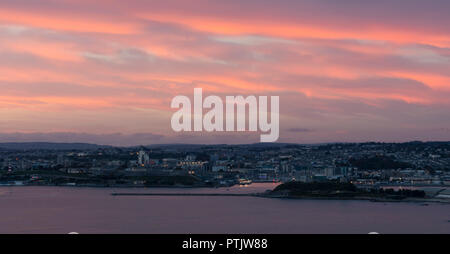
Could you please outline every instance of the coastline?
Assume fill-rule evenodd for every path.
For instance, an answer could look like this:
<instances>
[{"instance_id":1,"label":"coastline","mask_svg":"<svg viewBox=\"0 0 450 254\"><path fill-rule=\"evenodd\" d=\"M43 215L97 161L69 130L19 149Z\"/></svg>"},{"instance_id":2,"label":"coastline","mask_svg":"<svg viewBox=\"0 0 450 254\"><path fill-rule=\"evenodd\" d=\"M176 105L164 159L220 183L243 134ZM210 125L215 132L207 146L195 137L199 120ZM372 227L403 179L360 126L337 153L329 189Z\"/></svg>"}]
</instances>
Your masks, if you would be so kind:
<instances>
[{"instance_id":1,"label":"coastline","mask_svg":"<svg viewBox=\"0 0 450 254\"><path fill-rule=\"evenodd\" d=\"M364 196L356 197L339 197L325 196L321 197L313 196L289 196L273 194L267 194L263 193L260 195L255 195L259 197L270 198L280 199L301 200L344 200L342 201L349 200L379 202L403 203L429 203L429 202L433 203L450 204L450 199L428 198L406 198L402 199L382 198L368 197Z\"/></svg>"},{"instance_id":2,"label":"coastline","mask_svg":"<svg viewBox=\"0 0 450 254\"><path fill-rule=\"evenodd\" d=\"M354 201L386 202L395 203L429 203L450 204L450 199L430 197L426 198L407 198L397 199L381 197L359 196L349 197L325 196L319 196L303 195L299 196L295 195L286 195L286 193L278 194L280 193L273 193L266 191L267 192L245 193L228 193L224 192L212 193L151 193L121 193L114 192L109 195L116 196L218 196L241 197L253 197L279 199L296 200L331 200ZM5 187L52 187L75 188L92 188L105 189L109 188L126 189L156 189L160 188L177 189L211 189L228 188L236 186L240 186L238 184L230 186L218 186L174 185L153 185L149 186L133 185L102 185L94 184L72 185L68 184L56 185L45 184L47 185L37 184L7 184L9 185L2 184L0 188Z\"/></svg>"},{"instance_id":3,"label":"coastline","mask_svg":"<svg viewBox=\"0 0 450 254\"><path fill-rule=\"evenodd\" d=\"M141 185L122 185L124 184L116 185L111 185L105 184L107 185L91 184L78 184L74 185L68 184L58 184L60 185L54 184L0 184L0 188L3 187L59 187L82 188L138 188L142 189L151 188L184 188L188 189L197 188L212 188L210 189L219 188L214 186L196 185L151 185L147 186Z\"/></svg>"},{"instance_id":4,"label":"coastline","mask_svg":"<svg viewBox=\"0 0 450 254\"><path fill-rule=\"evenodd\" d=\"M247 193L243 194L235 193L111 193L111 195L116 196L221 196L244 197L255 197L266 198L279 199L302 200L327 200L358 201L383 202L401 203L433 203L450 204L450 199L428 198L407 198L401 199L366 197L367 196L353 197L339 197L325 196L321 197L313 196L287 196L274 194L260 193Z\"/></svg>"}]
</instances>

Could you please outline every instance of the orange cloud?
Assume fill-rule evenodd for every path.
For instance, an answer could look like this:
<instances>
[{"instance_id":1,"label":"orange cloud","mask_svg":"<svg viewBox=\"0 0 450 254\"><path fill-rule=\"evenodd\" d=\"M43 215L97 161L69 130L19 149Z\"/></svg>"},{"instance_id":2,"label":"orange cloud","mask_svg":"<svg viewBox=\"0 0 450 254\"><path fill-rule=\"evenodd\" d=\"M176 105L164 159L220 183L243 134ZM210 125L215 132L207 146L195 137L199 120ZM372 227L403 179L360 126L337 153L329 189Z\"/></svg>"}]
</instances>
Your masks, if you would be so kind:
<instances>
[{"instance_id":1,"label":"orange cloud","mask_svg":"<svg viewBox=\"0 0 450 254\"><path fill-rule=\"evenodd\" d=\"M158 13L139 13L138 17L153 21L173 23L186 26L192 29L213 34L226 35L235 35L256 34L276 37L289 38L305 38L328 39L348 39L371 40L377 41L384 40L400 43L407 43L411 42L442 46L450 46L450 35L444 35L426 34L414 31L414 29L405 31L403 28L387 27L382 25L367 27L360 29L349 27L343 27L336 29L332 26L318 26L303 24L304 23L279 22L270 19L260 20L244 19L246 20L232 20L225 18L206 16L190 16L183 13L166 13L162 14Z\"/></svg>"},{"instance_id":2,"label":"orange cloud","mask_svg":"<svg viewBox=\"0 0 450 254\"><path fill-rule=\"evenodd\" d=\"M126 3L118 1L65 1L59 4L42 1L43 5L22 5L13 1L0 3L0 110L20 109L16 119L11 112L0 123L11 129L27 126L27 131L41 131L49 126L42 123L36 125L26 112L38 112L49 119L57 112L59 116L70 114L75 110L92 113L101 112L104 119L97 119L96 125L80 114L77 122L88 130L95 130L100 120L128 129L134 129L133 122L141 120L130 116L127 121L122 121L129 111L158 110L170 114L170 101L173 96L182 94L191 96L194 87L202 87L205 93L218 95L253 94L281 95L285 105L281 114L287 126L307 121L317 126L323 124L344 132L356 126L372 127L363 120L378 119L394 122L391 126L410 126L416 119L398 119L392 115L416 115L431 125L445 125L449 110L450 82L450 34L443 21L438 26L422 17L406 22L402 18L408 14L399 13L399 18L384 12L386 19L366 18L363 14L343 15L345 10L326 12L307 10L321 10L319 2L315 9L305 3L305 8L293 13L303 2L281 2L273 5L259 1L247 2L228 1L224 3L171 1L171 7L164 2L131 1ZM54 128L63 132L70 122L65 118L65 124L56 122ZM121 109L121 115L103 113ZM156 123L160 132L166 123Z\"/></svg>"},{"instance_id":3,"label":"orange cloud","mask_svg":"<svg viewBox=\"0 0 450 254\"><path fill-rule=\"evenodd\" d=\"M53 12L49 13L23 11L12 9L2 9L0 11L0 22L8 24L17 24L48 29L74 32L91 33L100 33L124 35L136 33L140 32L140 26L137 24L129 22L117 22L113 20L100 20L93 17L79 16L68 13L62 13L62 14Z\"/></svg>"}]
</instances>

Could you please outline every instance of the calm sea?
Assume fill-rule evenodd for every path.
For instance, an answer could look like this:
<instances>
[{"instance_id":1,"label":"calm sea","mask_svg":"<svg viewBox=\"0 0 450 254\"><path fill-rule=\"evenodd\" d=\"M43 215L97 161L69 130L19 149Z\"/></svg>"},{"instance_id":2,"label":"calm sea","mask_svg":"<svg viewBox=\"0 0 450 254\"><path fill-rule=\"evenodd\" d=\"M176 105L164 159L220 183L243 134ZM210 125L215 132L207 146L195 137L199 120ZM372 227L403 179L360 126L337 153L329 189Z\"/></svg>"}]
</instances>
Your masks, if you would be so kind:
<instances>
[{"instance_id":1,"label":"calm sea","mask_svg":"<svg viewBox=\"0 0 450 254\"><path fill-rule=\"evenodd\" d=\"M274 188L275 184L253 184L247 187L239 187L212 189L178 189L156 188L143 189L56 187L0 187L0 233L68 233L74 231L80 233L360 233L364 234L374 231L381 233L450 233L450 205L431 203L426 205L414 203L390 203L359 201L293 200L272 199L252 197L202 196L111 196L115 192L172 192L205 193L252 193Z\"/></svg>"}]
</instances>

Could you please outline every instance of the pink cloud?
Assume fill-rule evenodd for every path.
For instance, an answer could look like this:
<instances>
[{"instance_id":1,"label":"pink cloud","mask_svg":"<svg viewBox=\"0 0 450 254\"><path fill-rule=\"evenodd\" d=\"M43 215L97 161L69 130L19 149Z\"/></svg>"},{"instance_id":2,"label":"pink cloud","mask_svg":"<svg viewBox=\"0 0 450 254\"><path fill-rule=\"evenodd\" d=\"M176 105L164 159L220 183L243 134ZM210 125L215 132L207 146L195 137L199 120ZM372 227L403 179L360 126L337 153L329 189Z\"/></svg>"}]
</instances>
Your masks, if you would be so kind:
<instances>
[{"instance_id":1,"label":"pink cloud","mask_svg":"<svg viewBox=\"0 0 450 254\"><path fill-rule=\"evenodd\" d=\"M17 0L0 2L0 84L2 91L0 98L0 131L47 132L51 121L53 131L86 132L100 133L103 129L100 119L116 131L130 135L134 132L148 132L176 137L175 133L168 133L171 97L181 94L191 95L194 87L203 87L206 92L220 95L247 94L281 95L282 107L282 139L303 141L352 140L356 137L391 138L400 133L411 133L411 137L428 138L427 130L450 126L448 97L450 93L450 19L448 2L433 3L415 0L406 6L392 1L380 1L362 4L354 1L244 1L196 1L192 3L184 1L96 1L30 1ZM430 137L449 139L448 132L440 132ZM294 132L289 130L311 128L315 132ZM36 112L49 122L35 120ZM384 135L380 128L387 124L391 124ZM158 112L158 118L140 112ZM77 120L76 126L71 126L70 114ZM98 113L98 119L92 120L92 113ZM407 117L393 117L392 112ZM137 122L146 126L135 127ZM188 137L177 137L182 141Z\"/></svg>"}]
</instances>

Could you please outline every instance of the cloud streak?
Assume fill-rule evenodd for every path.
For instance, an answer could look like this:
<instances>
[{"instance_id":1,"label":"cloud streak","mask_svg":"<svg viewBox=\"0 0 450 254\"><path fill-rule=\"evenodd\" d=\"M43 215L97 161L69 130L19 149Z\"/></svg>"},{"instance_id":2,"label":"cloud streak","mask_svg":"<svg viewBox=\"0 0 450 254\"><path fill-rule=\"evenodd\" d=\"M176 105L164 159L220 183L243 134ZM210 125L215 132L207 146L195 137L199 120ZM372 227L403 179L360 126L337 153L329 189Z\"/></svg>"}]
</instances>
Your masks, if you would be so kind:
<instances>
[{"instance_id":1,"label":"cloud streak","mask_svg":"<svg viewBox=\"0 0 450 254\"><path fill-rule=\"evenodd\" d=\"M317 0L292 1L288 0L210 1L198 0L193 3L179 0L153 1L129 0L126 4L122 1L104 0L98 1L4 0L0 4L0 133L89 133L93 135L110 135L123 132L123 138L109 137L117 143L136 143L135 133L151 133L167 137L159 142L196 142L245 141L254 142L252 135L224 137L208 134L206 138L194 136L180 136L170 131L170 99L179 94L191 95L194 87L202 87L205 93L221 95L250 94L281 95L281 140L299 142L432 139L450 140L449 133L435 130L450 128L449 106L450 85L450 2L412 0L406 5L398 1L378 1L374 2ZM296 126L307 126L303 132ZM92 135L93 140L104 140ZM84 137L73 135L83 141Z\"/></svg>"}]
</instances>

